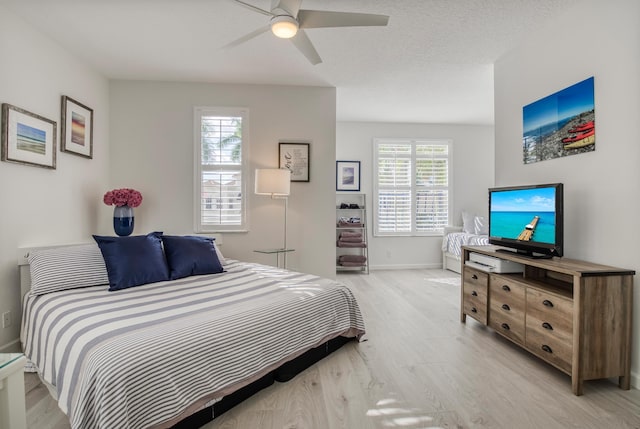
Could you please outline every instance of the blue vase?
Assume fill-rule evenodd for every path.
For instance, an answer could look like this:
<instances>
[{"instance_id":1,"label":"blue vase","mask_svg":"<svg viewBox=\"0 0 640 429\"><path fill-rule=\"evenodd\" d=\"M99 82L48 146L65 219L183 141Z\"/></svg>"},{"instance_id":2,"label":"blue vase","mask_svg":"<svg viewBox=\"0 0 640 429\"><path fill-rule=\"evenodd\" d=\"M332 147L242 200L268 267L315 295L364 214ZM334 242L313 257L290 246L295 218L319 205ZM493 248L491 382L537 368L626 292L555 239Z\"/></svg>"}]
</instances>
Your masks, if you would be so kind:
<instances>
[{"instance_id":1,"label":"blue vase","mask_svg":"<svg viewBox=\"0 0 640 429\"><path fill-rule=\"evenodd\" d=\"M113 224L115 233L119 236L126 236L130 235L133 231L134 227L134 219L133 208L126 205L122 206L115 206L114 209Z\"/></svg>"}]
</instances>

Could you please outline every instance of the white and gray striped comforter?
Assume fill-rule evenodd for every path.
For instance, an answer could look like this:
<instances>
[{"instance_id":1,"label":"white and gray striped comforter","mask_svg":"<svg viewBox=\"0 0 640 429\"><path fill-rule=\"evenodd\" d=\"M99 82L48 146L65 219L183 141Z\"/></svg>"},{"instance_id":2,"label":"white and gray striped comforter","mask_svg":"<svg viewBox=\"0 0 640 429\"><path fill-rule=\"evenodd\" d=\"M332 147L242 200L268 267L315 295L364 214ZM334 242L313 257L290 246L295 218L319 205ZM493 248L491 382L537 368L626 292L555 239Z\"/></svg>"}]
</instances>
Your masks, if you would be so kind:
<instances>
[{"instance_id":1,"label":"white and gray striped comforter","mask_svg":"<svg viewBox=\"0 0 640 429\"><path fill-rule=\"evenodd\" d=\"M42 377L56 388L60 408L69 416L72 428L139 428L168 426L196 411L216 398L220 398L255 380L281 364L326 341L340 335L359 338L364 332L364 323L355 298L347 287L328 279L259 265L233 261L224 267L228 272L146 285L109 293L106 286L95 286L26 297L21 337L26 355L37 366Z\"/></svg>"}]
</instances>

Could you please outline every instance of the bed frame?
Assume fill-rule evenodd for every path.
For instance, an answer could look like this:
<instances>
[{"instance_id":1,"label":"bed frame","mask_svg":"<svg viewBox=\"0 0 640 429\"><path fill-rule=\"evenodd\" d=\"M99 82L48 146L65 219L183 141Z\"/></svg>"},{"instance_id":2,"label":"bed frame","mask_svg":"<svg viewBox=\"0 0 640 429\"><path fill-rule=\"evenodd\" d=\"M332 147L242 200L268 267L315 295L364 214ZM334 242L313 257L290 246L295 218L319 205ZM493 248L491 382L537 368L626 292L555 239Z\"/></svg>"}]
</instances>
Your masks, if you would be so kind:
<instances>
[{"instance_id":1,"label":"bed frame","mask_svg":"<svg viewBox=\"0 0 640 429\"><path fill-rule=\"evenodd\" d=\"M275 382L286 382L292 379L298 374L340 348L345 344L356 339L339 336L328 341L315 348L311 349L267 374L261 378L238 390L224 397L219 401L192 414L171 427L171 429L189 429L205 425L258 392L270 386ZM28 259L30 251L64 246L55 246L20 248L17 256L20 273L21 298L31 290L31 280ZM52 396L57 400L55 389L40 377L41 382L46 386Z\"/></svg>"}]
</instances>

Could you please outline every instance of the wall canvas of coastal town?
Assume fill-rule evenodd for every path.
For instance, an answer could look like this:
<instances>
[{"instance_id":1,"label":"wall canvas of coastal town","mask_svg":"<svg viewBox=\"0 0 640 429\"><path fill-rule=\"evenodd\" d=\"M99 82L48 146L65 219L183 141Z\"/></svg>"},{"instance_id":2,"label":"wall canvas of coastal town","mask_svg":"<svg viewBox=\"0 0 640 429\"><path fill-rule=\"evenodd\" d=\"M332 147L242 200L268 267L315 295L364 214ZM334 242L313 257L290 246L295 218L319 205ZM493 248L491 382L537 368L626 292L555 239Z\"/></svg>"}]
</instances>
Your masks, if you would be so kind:
<instances>
[{"instance_id":1,"label":"wall canvas of coastal town","mask_svg":"<svg viewBox=\"0 0 640 429\"><path fill-rule=\"evenodd\" d=\"M591 77L523 107L523 160L525 164L593 151L595 150L594 78Z\"/></svg>"}]
</instances>

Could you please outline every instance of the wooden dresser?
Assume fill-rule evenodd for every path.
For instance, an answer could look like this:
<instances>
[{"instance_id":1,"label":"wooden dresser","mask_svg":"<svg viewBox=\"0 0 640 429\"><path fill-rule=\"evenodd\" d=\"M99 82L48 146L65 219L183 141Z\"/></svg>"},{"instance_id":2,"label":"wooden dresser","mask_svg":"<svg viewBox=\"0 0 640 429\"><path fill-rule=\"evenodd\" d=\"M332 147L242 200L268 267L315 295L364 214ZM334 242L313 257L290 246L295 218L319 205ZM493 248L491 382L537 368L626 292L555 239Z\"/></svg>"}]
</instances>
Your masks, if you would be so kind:
<instances>
[{"instance_id":1,"label":"wooden dresser","mask_svg":"<svg viewBox=\"0 0 640 429\"><path fill-rule=\"evenodd\" d=\"M532 259L509 252L500 252L496 246L464 246L462 255L461 322L465 323L467 314L542 359L571 376L573 394L582 395L584 380L618 377L620 387L626 390L630 389L630 375L633 287L635 271L564 258ZM522 264L524 268L522 273L498 274L466 265L472 252Z\"/></svg>"}]
</instances>

